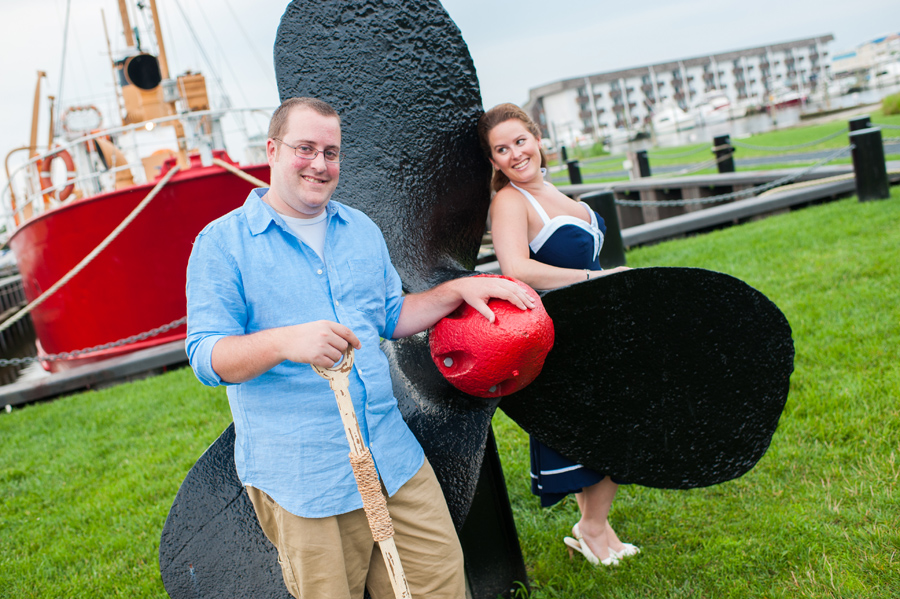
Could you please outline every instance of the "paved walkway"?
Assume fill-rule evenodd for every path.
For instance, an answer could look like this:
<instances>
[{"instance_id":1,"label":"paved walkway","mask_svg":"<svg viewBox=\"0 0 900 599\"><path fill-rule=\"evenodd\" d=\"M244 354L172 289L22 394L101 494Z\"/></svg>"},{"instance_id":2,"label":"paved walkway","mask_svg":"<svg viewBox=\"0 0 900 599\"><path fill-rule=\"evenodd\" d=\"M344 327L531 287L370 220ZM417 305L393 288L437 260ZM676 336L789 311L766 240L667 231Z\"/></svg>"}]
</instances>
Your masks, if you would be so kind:
<instances>
[{"instance_id":1,"label":"paved walkway","mask_svg":"<svg viewBox=\"0 0 900 599\"><path fill-rule=\"evenodd\" d=\"M831 113L821 116L803 118L798 126L825 124L837 120L847 120L853 117L871 113L877 110L881 107L881 102L874 104L859 106L838 112Z\"/></svg>"}]
</instances>

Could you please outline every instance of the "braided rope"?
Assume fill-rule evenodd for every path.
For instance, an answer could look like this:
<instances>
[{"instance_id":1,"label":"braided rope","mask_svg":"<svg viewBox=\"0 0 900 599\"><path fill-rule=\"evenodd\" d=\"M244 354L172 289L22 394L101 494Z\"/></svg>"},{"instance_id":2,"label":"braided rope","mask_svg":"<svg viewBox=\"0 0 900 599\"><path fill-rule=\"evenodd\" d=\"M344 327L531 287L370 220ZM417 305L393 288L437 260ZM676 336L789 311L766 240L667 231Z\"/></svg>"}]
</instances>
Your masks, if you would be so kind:
<instances>
[{"instance_id":1,"label":"braided rope","mask_svg":"<svg viewBox=\"0 0 900 599\"><path fill-rule=\"evenodd\" d=\"M381 490L381 486L371 453L367 447L360 454L350 451L349 458L362 500L364 509L374 540L380 542L394 536L394 531L384 495Z\"/></svg>"},{"instance_id":2,"label":"braided rope","mask_svg":"<svg viewBox=\"0 0 900 599\"><path fill-rule=\"evenodd\" d=\"M801 189L825 184L838 182L855 178L855 173L847 173L849 174L840 175L807 181L794 183L767 190L757 195L757 197L763 197L789 190Z\"/></svg>"}]
</instances>

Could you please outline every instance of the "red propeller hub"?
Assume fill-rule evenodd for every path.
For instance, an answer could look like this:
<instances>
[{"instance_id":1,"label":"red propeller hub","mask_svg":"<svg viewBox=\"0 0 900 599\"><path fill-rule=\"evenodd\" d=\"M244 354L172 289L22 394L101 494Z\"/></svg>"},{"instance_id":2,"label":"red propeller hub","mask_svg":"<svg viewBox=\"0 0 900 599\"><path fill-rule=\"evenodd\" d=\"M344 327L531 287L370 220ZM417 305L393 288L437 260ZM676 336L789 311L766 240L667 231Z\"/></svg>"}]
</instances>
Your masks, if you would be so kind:
<instances>
[{"instance_id":1,"label":"red propeller hub","mask_svg":"<svg viewBox=\"0 0 900 599\"><path fill-rule=\"evenodd\" d=\"M495 299L487 303L496 316L493 324L465 302L455 311L437 323L430 334L430 347L432 359L441 373L454 387L468 394L480 397L497 397L509 395L525 387L538 376L554 340L553 323L543 306L537 293L524 283L510 277L499 277L513 281L522 287L538 304L532 310L523 310L504 300ZM495 277L500 275L477 275Z\"/></svg>"}]
</instances>

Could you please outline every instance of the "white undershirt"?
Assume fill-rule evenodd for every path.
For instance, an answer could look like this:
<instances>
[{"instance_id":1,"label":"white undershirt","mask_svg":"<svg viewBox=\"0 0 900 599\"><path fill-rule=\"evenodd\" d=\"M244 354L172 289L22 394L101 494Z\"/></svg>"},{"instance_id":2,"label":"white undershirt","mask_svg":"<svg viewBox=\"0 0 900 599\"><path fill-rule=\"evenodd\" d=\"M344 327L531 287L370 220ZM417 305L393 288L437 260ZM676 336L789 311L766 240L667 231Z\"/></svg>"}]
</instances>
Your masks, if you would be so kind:
<instances>
[{"instance_id":1,"label":"white undershirt","mask_svg":"<svg viewBox=\"0 0 900 599\"><path fill-rule=\"evenodd\" d=\"M320 258L324 263L324 245L327 223L326 224L327 213L323 210L321 214L312 218L299 218L281 215L290 229L307 245L316 252Z\"/></svg>"}]
</instances>

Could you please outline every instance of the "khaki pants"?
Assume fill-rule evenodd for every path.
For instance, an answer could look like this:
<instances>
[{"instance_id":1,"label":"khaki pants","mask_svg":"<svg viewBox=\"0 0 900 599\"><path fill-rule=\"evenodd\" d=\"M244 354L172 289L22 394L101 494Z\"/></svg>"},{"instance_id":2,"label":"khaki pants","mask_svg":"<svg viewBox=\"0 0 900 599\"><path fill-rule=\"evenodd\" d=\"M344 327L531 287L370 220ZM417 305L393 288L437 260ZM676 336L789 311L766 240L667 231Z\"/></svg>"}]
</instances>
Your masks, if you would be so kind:
<instances>
[{"instance_id":1,"label":"khaki pants","mask_svg":"<svg viewBox=\"0 0 900 599\"><path fill-rule=\"evenodd\" d=\"M248 485L247 490L264 533L277 549L285 583L290 593L298 599L361 599L366 587L373 599L392 599L394 595L380 550L373 540L363 509L328 518L303 518L287 512L265 493ZM463 599L465 595L462 551L439 484L427 459L420 471L387 501L395 532L394 537L413 599Z\"/></svg>"}]
</instances>

